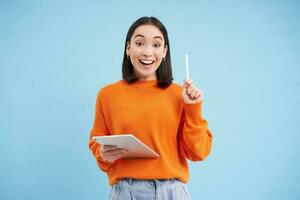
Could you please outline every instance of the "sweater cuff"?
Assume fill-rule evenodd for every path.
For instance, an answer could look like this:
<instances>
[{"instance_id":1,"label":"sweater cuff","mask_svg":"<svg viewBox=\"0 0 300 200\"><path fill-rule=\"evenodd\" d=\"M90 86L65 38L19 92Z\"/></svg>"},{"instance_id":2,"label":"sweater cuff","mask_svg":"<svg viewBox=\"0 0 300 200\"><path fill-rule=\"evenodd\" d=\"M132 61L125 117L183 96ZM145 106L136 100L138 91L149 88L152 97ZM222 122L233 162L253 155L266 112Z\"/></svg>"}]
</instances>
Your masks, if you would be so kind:
<instances>
[{"instance_id":1,"label":"sweater cuff","mask_svg":"<svg viewBox=\"0 0 300 200\"><path fill-rule=\"evenodd\" d=\"M202 108L201 110L202 106L202 100L200 103L190 104L186 104L185 102L184 106L185 114L186 118L188 118L198 121L196 120L201 120L202 118L201 113L202 115Z\"/></svg>"}]
</instances>

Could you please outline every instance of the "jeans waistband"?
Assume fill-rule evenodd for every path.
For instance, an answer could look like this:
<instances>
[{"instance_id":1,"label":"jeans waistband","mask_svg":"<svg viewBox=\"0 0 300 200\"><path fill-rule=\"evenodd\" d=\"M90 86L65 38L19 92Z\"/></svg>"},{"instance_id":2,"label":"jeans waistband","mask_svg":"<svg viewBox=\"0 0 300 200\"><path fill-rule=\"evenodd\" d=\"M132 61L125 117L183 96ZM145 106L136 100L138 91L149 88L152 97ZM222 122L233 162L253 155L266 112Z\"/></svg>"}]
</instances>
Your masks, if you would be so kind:
<instances>
[{"instance_id":1,"label":"jeans waistband","mask_svg":"<svg viewBox=\"0 0 300 200\"><path fill-rule=\"evenodd\" d=\"M154 183L155 185L160 184L167 183L182 182L176 178L168 179L141 179L129 178L125 178L121 181L125 181L130 185L131 185L135 182L143 182Z\"/></svg>"}]
</instances>

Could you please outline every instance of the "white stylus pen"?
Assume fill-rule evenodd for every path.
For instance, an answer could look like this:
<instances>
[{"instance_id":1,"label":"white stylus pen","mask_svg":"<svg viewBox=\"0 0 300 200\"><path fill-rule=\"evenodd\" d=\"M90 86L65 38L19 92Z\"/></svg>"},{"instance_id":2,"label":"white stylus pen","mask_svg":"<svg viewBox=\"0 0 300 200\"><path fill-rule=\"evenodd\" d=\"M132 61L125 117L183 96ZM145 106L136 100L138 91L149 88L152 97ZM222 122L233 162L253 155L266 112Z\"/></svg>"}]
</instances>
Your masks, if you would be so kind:
<instances>
[{"instance_id":1,"label":"white stylus pen","mask_svg":"<svg viewBox=\"0 0 300 200\"><path fill-rule=\"evenodd\" d=\"M189 69L188 56L189 55L185 54L185 59L186 67L185 65L186 69L186 80L189 80Z\"/></svg>"}]
</instances>

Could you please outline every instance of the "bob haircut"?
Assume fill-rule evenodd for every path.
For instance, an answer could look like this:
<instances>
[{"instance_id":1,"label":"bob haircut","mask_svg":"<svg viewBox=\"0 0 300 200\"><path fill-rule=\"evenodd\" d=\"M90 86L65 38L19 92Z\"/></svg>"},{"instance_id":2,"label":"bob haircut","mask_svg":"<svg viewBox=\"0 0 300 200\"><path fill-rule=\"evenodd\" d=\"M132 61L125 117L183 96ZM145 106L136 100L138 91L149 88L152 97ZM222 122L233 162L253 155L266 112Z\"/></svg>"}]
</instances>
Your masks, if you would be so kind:
<instances>
[{"instance_id":1,"label":"bob haircut","mask_svg":"<svg viewBox=\"0 0 300 200\"><path fill-rule=\"evenodd\" d=\"M163 35L165 42L164 46L168 48L167 52L165 57L156 71L157 81L157 86L161 88L165 88L171 85L173 80L171 61L170 52L170 47L167 30L164 26L157 18L153 17L141 17L132 24L128 31L126 38L124 52L122 67L122 78L128 83L133 83L139 80L139 76L138 78L134 73L134 69L132 64L130 60L131 59L127 57L126 52L127 43L130 43L130 40L136 28L137 28L142 25L152 25L156 27L160 30Z\"/></svg>"}]
</instances>

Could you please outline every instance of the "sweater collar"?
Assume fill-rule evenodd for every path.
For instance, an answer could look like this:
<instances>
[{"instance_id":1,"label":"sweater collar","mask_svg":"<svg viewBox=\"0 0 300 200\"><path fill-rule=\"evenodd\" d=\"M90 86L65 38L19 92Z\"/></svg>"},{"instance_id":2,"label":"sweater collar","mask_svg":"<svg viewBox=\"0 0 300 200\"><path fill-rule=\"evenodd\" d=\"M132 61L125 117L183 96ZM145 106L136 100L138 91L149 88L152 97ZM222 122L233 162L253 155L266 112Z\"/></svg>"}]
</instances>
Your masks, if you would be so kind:
<instances>
[{"instance_id":1,"label":"sweater collar","mask_svg":"<svg viewBox=\"0 0 300 200\"><path fill-rule=\"evenodd\" d=\"M157 80L139 80L133 83L134 85L149 86L156 86L157 84Z\"/></svg>"}]
</instances>

